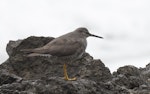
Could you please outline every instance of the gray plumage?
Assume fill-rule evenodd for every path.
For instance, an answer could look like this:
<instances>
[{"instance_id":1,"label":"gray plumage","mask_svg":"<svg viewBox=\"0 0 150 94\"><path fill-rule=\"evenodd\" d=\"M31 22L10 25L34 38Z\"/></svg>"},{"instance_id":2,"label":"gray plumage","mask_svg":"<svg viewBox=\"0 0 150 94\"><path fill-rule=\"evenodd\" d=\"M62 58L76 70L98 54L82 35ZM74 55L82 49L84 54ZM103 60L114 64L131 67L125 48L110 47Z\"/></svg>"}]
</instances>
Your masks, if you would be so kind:
<instances>
[{"instance_id":1,"label":"gray plumage","mask_svg":"<svg viewBox=\"0 0 150 94\"><path fill-rule=\"evenodd\" d=\"M99 38L103 38L89 33L87 29L85 28L79 28L74 31L66 34L54 39L47 44L45 46L33 49L25 49L21 51L23 51L32 52L27 56L37 56L47 54L52 56L61 57L66 57L70 56L68 57L76 58L76 59L81 57L85 51L85 50L87 46L87 42L86 38L90 36L98 37Z\"/></svg>"}]
</instances>

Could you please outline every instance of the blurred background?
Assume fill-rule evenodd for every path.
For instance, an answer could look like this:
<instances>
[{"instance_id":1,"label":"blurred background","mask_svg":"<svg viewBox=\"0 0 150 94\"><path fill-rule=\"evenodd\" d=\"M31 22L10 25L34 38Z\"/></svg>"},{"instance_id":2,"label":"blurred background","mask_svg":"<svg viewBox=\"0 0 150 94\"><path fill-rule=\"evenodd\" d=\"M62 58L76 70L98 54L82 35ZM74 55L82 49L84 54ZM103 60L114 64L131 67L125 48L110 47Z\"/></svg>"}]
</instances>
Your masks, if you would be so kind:
<instances>
[{"instance_id":1,"label":"blurred background","mask_svg":"<svg viewBox=\"0 0 150 94\"><path fill-rule=\"evenodd\" d=\"M92 55L96 59L101 59L105 64L111 71L111 72L115 71L118 67L126 65L133 65L137 67L143 67L150 62L150 0L0 0L0 63L4 62L8 57L5 49L7 44L10 40L15 40L22 39L26 38L30 36L46 36L44 37L50 36L57 37L63 34L70 32L79 27L84 27L88 28L91 33L104 37L104 39L92 38L93 37L88 38L88 46L86 51Z\"/></svg>"}]
</instances>

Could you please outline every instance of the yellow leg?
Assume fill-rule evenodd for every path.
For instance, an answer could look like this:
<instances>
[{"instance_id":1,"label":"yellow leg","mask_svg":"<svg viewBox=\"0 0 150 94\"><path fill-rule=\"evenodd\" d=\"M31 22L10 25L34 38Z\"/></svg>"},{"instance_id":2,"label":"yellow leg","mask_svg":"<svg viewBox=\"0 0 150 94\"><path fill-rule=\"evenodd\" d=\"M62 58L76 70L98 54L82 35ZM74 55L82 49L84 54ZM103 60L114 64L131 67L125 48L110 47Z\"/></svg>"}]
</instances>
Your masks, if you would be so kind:
<instances>
[{"instance_id":1,"label":"yellow leg","mask_svg":"<svg viewBox=\"0 0 150 94\"><path fill-rule=\"evenodd\" d=\"M76 80L75 76L74 78L69 78L67 72L66 64L64 64L63 68L64 72L64 76L65 78L63 79L70 81L75 81Z\"/></svg>"}]
</instances>

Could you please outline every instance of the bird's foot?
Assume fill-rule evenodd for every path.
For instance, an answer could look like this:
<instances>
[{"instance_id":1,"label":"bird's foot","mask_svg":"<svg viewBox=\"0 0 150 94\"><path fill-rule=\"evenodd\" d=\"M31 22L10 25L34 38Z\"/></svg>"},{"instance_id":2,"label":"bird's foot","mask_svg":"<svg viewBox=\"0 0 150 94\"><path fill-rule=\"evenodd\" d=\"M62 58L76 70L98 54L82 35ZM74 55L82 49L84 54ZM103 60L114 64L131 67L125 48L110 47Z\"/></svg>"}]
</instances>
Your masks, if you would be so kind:
<instances>
[{"instance_id":1,"label":"bird's foot","mask_svg":"<svg viewBox=\"0 0 150 94\"><path fill-rule=\"evenodd\" d=\"M64 79L68 81L74 81L78 79L76 77L72 78L69 78L67 72L66 65L65 63L63 67L64 71Z\"/></svg>"},{"instance_id":2,"label":"bird's foot","mask_svg":"<svg viewBox=\"0 0 150 94\"><path fill-rule=\"evenodd\" d=\"M72 78L65 77L64 79L68 81L74 81L78 79L76 77Z\"/></svg>"}]
</instances>

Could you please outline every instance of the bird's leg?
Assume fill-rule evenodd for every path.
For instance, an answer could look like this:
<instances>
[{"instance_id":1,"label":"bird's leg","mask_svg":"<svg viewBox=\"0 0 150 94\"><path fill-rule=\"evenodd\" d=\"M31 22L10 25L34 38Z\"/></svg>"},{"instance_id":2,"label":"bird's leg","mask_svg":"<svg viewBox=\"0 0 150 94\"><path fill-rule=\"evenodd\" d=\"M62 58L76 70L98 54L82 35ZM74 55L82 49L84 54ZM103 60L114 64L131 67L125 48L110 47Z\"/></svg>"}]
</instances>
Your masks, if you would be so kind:
<instances>
[{"instance_id":1,"label":"bird's leg","mask_svg":"<svg viewBox=\"0 0 150 94\"><path fill-rule=\"evenodd\" d=\"M67 72L67 68L65 63L63 66L64 74L65 79L64 77L64 79L69 81L73 81L77 79L75 77L73 78L69 78Z\"/></svg>"}]
</instances>

